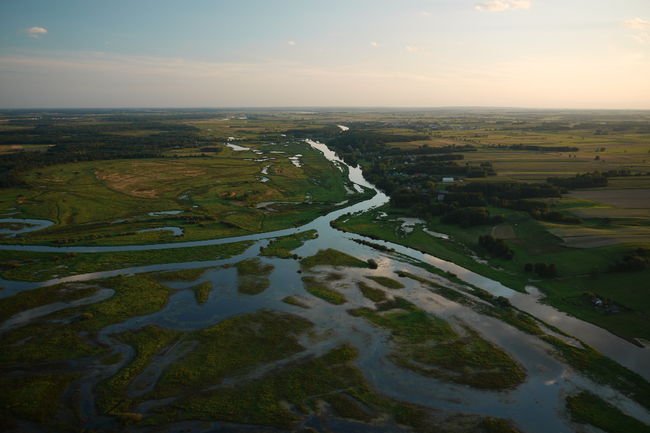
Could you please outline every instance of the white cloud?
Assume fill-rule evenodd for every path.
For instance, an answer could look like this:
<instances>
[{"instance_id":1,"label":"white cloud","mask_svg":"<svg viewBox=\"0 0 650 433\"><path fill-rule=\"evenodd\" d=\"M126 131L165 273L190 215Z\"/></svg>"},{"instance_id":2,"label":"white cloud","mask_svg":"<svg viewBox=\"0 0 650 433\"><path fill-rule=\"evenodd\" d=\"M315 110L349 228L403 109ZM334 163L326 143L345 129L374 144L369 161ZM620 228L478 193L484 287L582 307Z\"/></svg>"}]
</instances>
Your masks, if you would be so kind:
<instances>
[{"instance_id":1,"label":"white cloud","mask_svg":"<svg viewBox=\"0 0 650 433\"><path fill-rule=\"evenodd\" d=\"M642 20L637 17L637 18L632 19L621 23L621 25L630 28L638 29L642 29L648 27L650 27L650 22Z\"/></svg>"},{"instance_id":2,"label":"white cloud","mask_svg":"<svg viewBox=\"0 0 650 433\"><path fill-rule=\"evenodd\" d=\"M288 44L294 46L295 44L296 43L292 41L288 41Z\"/></svg>"},{"instance_id":3,"label":"white cloud","mask_svg":"<svg viewBox=\"0 0 650 433\"><path fill-rule=\"evenodd\" d=\"M490 2L477 4L476 9L481 11L485 10L493 12L496 11L500 11L505 10L510 8L510 4L502 2L498 0L495 0Z\"/></svg>"},{"instance_id":4,"label":"white cloud","mask_svg":"<svg viewBox=\"0 0 650 433\"><path fill-rule=\"evenodd\" d=\"M376 47L379 45L375 42L371 42L371 45Z\"/></svg>"},{"instance_id":5,"label":"white cloud","mask_svg":"<svg viewBox=\"0 0 650 433\"><path fill-rule=\"evenodd\" d=\"M416 51L420 50L418 49L420 48L409 46L407 46L406 49L411 52Z\"/></svg>"},{"instance_id":6,"label":"white cloud","mask_svg":"<svg viewBox=\"0 0 650 433\"><path fill-rule=\"evenodd\" d=\"M650 43L650 35L645 33L641 33L640 35L632 35L631 37L639 42L644 44L646 43Z\"/></svg>"},{"instance_id":7,"label":"white cloud","mask_svg":"<svg viewBox=\"0 0 650 433\"><path fill-rule=\"evenodd\" d=\"M422 12L421 15L426 16L430 16L432 15L426 12Z\"/></svg>"},{"instance_id":8,"label":"white cloud","mask_svg":"<svg viewBox=\"0 0 650 433\"><path fill-rule=\"evenodd\" d=\"M34 37L35 38L40 39L41 36L48 33L46 29L41 27L31 27L33 28L24 29L20 29L19 32L21 33L25 33L29 34L30 37Z\"/></svg>"},{"instance_id":9,"label":"white cloud","mask_svg":"<svg viewBox=\"0 0 650 433\"><path fill-rule=\"evenodd\" d=\"M530 1L526 0L512 0L509 2L513 9L513 10L520 9L530 9Z\"/></svg>"},{"instance_id":10,"label":"white cloud","mask_svg":"<svg viewBox=\"0 0 650 433\"><path fill-rule=\"evenodd\" d=\"M530 1L526 0L513 0L507 1L496 0L488 2L476 4L475 8L480 11L484 11L495 12L507 10L530 9Z\"/></svg>"}]
</instances>

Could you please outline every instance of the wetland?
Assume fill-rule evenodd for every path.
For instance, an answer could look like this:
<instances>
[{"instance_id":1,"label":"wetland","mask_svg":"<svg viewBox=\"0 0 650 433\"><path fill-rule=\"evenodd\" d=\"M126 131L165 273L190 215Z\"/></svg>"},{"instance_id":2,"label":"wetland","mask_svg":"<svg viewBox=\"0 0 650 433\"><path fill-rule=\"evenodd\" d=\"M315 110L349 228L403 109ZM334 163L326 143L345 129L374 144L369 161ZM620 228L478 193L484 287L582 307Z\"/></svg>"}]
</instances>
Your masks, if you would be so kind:
<instances>
[{"instance_id":1,"label":"wetland","mask_svg":"<svg viewBox=\"0 0 650 433\"><path fill-rule=\"evenodd\" d=\"M27 220L3 238L0 301L0 402L0 423L4 431L261 431L466 432L643 431L650 429L650 352L638 340L650 340L643 296L634 287L647 289L647 272L589 275L594 265L606 270L606 259L643 247L643 242L610 245L598 250L558 250L553 223L533 219L523 212L493 207L492 213L502 212L519 242L508 241L516 259L508 261L481 250L475 240L505 223L459 228L398 205L379 178L368 176L371 165L352 145L347 153L327 141L356 131L354 120L376 123L376 113L355 113L347 118L324 113L316 126L285 113L281 123L267 117L213 121L190 119L203 145L164 149L165 156L52 165L20 174L33 188L6 187L2 193L2 209L50 224ZM617 317L584 306L611 281L624 276L630 280L617 294L621 311ZM555 256L562 280L525 274L523 263L548 261ZM592 209L582 198L559 198L555 209ZM459 144L473 140L470 130L450 130ZM645 230L644 220L624 221L628 229ZM416 140L392 145L396 149L423 145ZM413 128L390 126L394 133L405 135ZM441 191L442 181L424 186ZM200 150L222 146L215 155ZM597 231L606 229L587 220ZM531 244L546 250L533 252Z\"/></svg>"}]
</instances>

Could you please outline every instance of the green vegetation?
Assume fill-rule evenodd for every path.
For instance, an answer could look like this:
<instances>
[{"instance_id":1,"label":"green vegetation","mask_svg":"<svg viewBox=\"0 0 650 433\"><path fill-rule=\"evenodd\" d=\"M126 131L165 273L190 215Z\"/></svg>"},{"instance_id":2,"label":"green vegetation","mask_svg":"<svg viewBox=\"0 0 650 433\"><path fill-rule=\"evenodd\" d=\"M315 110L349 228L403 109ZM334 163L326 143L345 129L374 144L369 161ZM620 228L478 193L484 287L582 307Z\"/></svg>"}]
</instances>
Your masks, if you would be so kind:
<instances>
[{"instance_id":1,"label":"green vegetation","mask_svg":"<svg viewBox=\"0 0 650 433\"><path fill-rule=\"evenodd\" d=\"M558 350L557 356L568 363L582 373L597 381L613 387L646 408L650 410L650 383L636 373L626 368L582 342L583 348L574 347L555 337L546 335L541 338Z\"/></svg>"},{"instance_id":2,"label":"green vegetation","mask_svg":"<svg viewBox=\"0 0 650 433\"><path fill-rule=\"evenodd\" d=\"M55 374L51 375L36 375L9 377L0 378L0 417L14 417L52 426L56 425L57 415L62 408L58 402L66 390L78 377L73 375Z\"/></svg>"},{"instance_id":3,"label":"green vegetation","mask_svg":"<svg viewBox=\"0 0 650 433\"><path fill-rule=\"evenodd\" d=\"M498 418L488 418L483 420L480 426L484 428L487 433L519 433L519 431L513 428L506 420Z\"/></svg>"},{"instance_id":4,"label":"green vegetation","mask_svg":"<svg viewBox=\"0 0 650 433\"><path fill-rule=\"evenodd\" d=\"M516 386L523 381L525 374L516 362L505 352L480 336L477 332L462 324L456 330L443 320L429 315L409 302L400 298L377 305L379 310L387 312L383 314L367 309L355 309L351 313L365 318L376 325L391 330L397 345L391 357L392 362L422 374L482 389L503 389Z\"/></svg>"},{"instance_id":5,"label":"green vegetation","mask_svg":"<svg viewBox=\"0 0 650 433\"><path fill-rule=\"evenodd\" d=\"M567 406L573 422L592 425L609 433L646 432L650 432L650 427L637 420L625 414L620 410L605 401L591 392L583 391L576 395L567 397Z\"/></svg>"},{"instance_id":6,"label":"green vegetation","mask_svg":"<svg viewBox=\"0 0 650 433\"><path fill-rule=\"evenodd\" d=\"M98 385L97 390L98 397L97 402L100 409L104 412L119 413L121 408L130 405L126 395L126 389L133 379L142 372L156 354L165 348L174 343L184 334L180 331L170 331L150 325L141 329L126 332L115 336L117 340L132 346L136 352L136 357L132 362L122 369L115 375Z\"/></svg>"},{"instance_id":7,"label":"green vegetation","mask_svg":"<svg viewBox=\"0 0 650 433\"><path fill-rule=\"evenodd\" d=\"M87 339L81 337L78 332L93 332L108 325L120 322L135 316L150 314L163 308L171 294L171 290L149 279L146 274L130 277L118 277L100 281L101 286L113 288L116 293L109 299L87 306L75 307L55 312L29 325L9 332L0 338L0 344L3 348L0 360L1 364L26 364L57 361L97 355L107 352L105 348L89 343ZM66 286L75 287L74 282L57 286L39 289L23 293L19 296L6 299L9 311L14 313L59 300L62 293L66 295ZM40 293L44 295L44 299L39 298ZM91 286L94 294L96 286Z\"/></svg>"},{"instance_id":8,"label":"green vegetation","mask_svg":"<svg viewBox=\"0 0 650 433\"><path fill-rule=\"evenodd\" d=\"M318 237L316 229L282 237L279 238L270 242L269 245L260 252L260 256L265 256L283 258L287 259L292 258L297 258L297 255L290 252L300 247L308 240L314 239Z\"/></svg>"},{"instance_id":9,"label":"green vegetation","mask_svg":"<svg viewBox=\"0 0 650 433\"><path fill-rule=\"evenodd\" d=\"M101 360L101 364L104 365L113 365L122 362L123 358L123 356L121 352L117 352L113 354L108 356L107 356Z\"/></svg>"},{"instance_id":10,"label":"green vegetation","mask_svg":"<svg viewBox=\"0 0 650 433\"><path fill-rule=\"evenodd\" d=\"M177 263L226 259L242 253L253 244L249 241L229 244L169 249L99 253L82 253L73 255L63 254L0 250L0 258L5 264L2 278L7 279L27 281L46 281L56 276L63 277L78 274L82 274L158 264Z\"/></svg>"},{"instance_id":11,"label":"green vegetation","mask_svg":"<svg viewBox=\"0 0 650 433\"><path fill-rule=\"evenodd\" d=\"M392 241L458 264L483 276L500 282L510 288L523 292L532 278L540 279L531 284L541 289L548 295L544 301L563 311L597 325L638 345L637 337L650 341L650 321L645 317L636 313L650 314L650 306L644 295L650 269L623 273L610 273L600 272L598 276L588 276L594 267L604 270L612 263L637 249L636 245L613 245L594 248L567 248L561 245L561 239L549 232L549 224L534 219L525 213L504 210L507 220L514 228L517 238L508 240L510 246L515 251L514 260L485 257L487 264L473 260L471 252L483 250L478 244L478 237L491 233L492 227L472 227L467 229L446 225L434 225L433 230L450 235L450 239L442 239L431 236L423 225L417 225L411 234L404 238L396 235L396 227L401 226L401 221L393 220L389 217L379 218L380 212L396 212L386 205L376 210L356 216L338 225L343 229ZM615 316L593 310L583 294L588 291L606 299L614 298L621 311ZM524 270L524 265L529 262L556 263L560 279L541 278ZM432 272L448 277L442 272L423 263L417 263ZM626 284L620 284L620 278L625 278ZM452 277L452 281L463 282ZM430 228L435 223L427 223ZM448 291L449 296L455 295Z\"/></svg>"},{"instance_id":12,"label":"green vegetation","mask_svg":"<svg viewBox=\"0 0 650 433\"><path fill-rule=\"evenodd\" d=\"M372 280L381 285L390 289L401 289L405 287L404 285L397 281L387 277L377 276L368 276L366 275L365 277Z\"/></svg>"},{"instance_id":13,"label":"green vegetation","mask_svg":"<svg viewBox=\"0 0 650 433\"><path fill-rule=\"evenodd\" d=\"M306 320L293 315L274 312L261 311L256 313L233 317L208 328L190 332L185 338L185 342L195 342L196 348L185 357L169 366L164 370L157 386L150 398L163 398L187 391L200 389L219 384L225 378L244 374L259 365L282 359L303 350L302 346L297 343L296 336L311 328L312 324Z\"/></svg>"},{"instance_id":14,"label":"green vegetation","mask_svg":"<svg viewBox=\"0 0 650 433\"><path fill-rule=\"evenodd\" d=\"M254 295L261 293L269 287L270 283L268 277L274 268L271 264L263 264L259 258L254 259L248 259L238 263L235 265L238 270L239 282L238 281L239 292L243 294Z\"/></svg>"},{"instance_id":15,"label":"green vegetation","mask_svg":"<svg viewBox=\"0 0 650 433\"><path fill-rule=\"evenodd\" d=\"M336 413L343 418L357 420L365 422L369 422L375 417L366 411L353 400L340 393L335 394L330 394L323 398L326 402L330 404Z\"/></svg>"},{"instance_id":16,"label":"green vegetation","mask_svg":"<svg viewBox=\"0 0 650 433\"><path fill-rule=\"evenodd\" d=\"M368 263L347 254L331 248L324 250L319 250L317 254L303 259L300 262L303 268L308 269L318 266L345 266L350 267L369 268Z\"/></svg>"},{"instance_id":17,"label":"green vegetation","mask_svg":"<svg viewBox=\"0 0 650 433\"><path fill-rule=\"evenodd\" d=\"M347 301L345 297L338 292L328 288L325 284L317 280L313 277L303 277L302 280L306 291L332 304L337 305L341 305Z\"/></svg>"},{"instance_id":18,"label":"green vegetation","mask_svg":"<svg viewBox=\"0 0 650 433\"><path fill-rule=\"evenodd\" d=\"M89 297L95 294L99 288L99 285L85 284L62 283L56 285L37 288L19 293L13 296L0 299L0 322L3 322L15 314L42 306L58 302L69 303L73 301Z\"/></svg>"},{"instance_id":19,"label":"green vegetation","mask_svg":"<svg viewBox=\"0 0 650 433\"><path fill-rule=\"evenodd\" d=\"M373 288L369 286L363 282L357 282L357 284L362 293L364 297L374 302L381 302L387 299L385 294L382 290Z\"/></svg>"},{"instance_id":20,"label":"green vegetation","mask_svg":"<svg viewBox=\"0 0 650 433\"><path fill-rule=\"evenodd\" d=\"M90 345L87 340L79 336L78 332L79 328L78 323L68 324L34 324L11 331L0 337L0 365L22 365L49 362L53 362L98 355L106 353L106 349L95 345Z\"/></svg>"},{"instance_id":21,"label":"green vegetation","mask_svg":"<svg viewBox=\"0 0 650 433\"><path fill-rule=\"evenodd\" d=\"M366 199L373 193L349 194L347 175L298 138L315 137L330 144L347 161L360 163L365 177L390 194L392 205L343 217L332 226L403 244L451 261L521 292L530 284L545 291L545 302L638 344L637 338L650 341L647 283L650 269L632 270L644 259L624 259L640 248L650 249L649 210L634 208L650 199L649 125L641 113L479 110L458 111L289 112L261 110L257 113L195 110L94 113L89 109L73 121L62 120L59 113L40 111L33 122L26 111L5 112L0 126L0 213L53 220L53 227L2 240L5 244L84 246L172 243L239 236L300 226L339 207L336 203ZM218 420L292 430L321 407L335 417L379 425L397 425L420 432L443 431L516 432L507 420L450 411L446 414L373 394L353 363L358 353L346 344L316 358L298 342L320 345L333 334L297 316L266 310L228 318L208 328L185 332L148 326L111 336L135 348L135 359L124 359L121 352L98 343L105 327L126 321L135 327L139 317L162 311L173 292L164 284L179 281L193 291L199 304L207 302L212 284L199 280L206 267L41 287L0 299L0 323L17 314L58 302L78 301L110 288L116 292L107 300L46 314L0 336L0 365L5 373L28 375L0 378L0 430L17 429L11 418L39 423L35 428L72 431L80 393L68 387L91 365L122 367L93 391L100 410L116 418L111 428L158 426L176 421ZM368 280L356 282L361 294L375 305L349 312L391 332L392 362L415 373L482 389L508 389L522 383L525 374L512 358L462 322L447 323L388 293L405 286L392 278L367 276L383 288L372 288ZM542 340L544 347L574 370L650 408L650 385L641 377L584 344L573 346L553 336L562 332L455 276L375 242L355 241L405 263L414 264L455 283L455 289L403 271L397 272L436 294L500 320ZM222 260L245 252L252 241L211 246L108 253L0 251L3 279L34 281L149 265ZM359 268L379 268L374 260L363 261L331 248L304 259L292 252L318 235L314 230L273 239L259 256L301 259L301 273L322 265L348 267L346 274L322 272L302 279L306 291L337 306L347 301L332 282L359 278ZM592 394L584 392L566 399L573 421L609 431L648 431L647 427ZM239 292L254 295L266 290L273 267L256 258L231 265L237 267ZM164 372L156 383L132 381L160 361ZM293 311L308 314L300 294L282 299ZM616 315L588 304L593 296L621 309ZM526 263L557 264L553 272L525 272ZM134 413L141 404L167 398L175 400ZM466 176L463 182L440 184L442 176ZM492 237L502 239L494 250L479 245ZM227 140L247 148L238 152L224 145ZM43 375L43 367L73 374ZM419 217L425 222L414 225L400 217ZM299 168L287 158L301 153ZM451 192L438 203L438 194L446 188ZM13 143L37 152L12 150ZM564 188L597 187L569 193ZM622 272L607 272L614 263ZM126 389L141 395L129 399ZM176 237L169 227L183 230ZM345 134L337 124L351 127Z\"/></svg>"},{"instance_id":22,"label":"green vegetation","mask_svg":"<svg viewBox=\"0 0 650 433\"><path fill-rule=\"evenodd\" d=\"M297 300L293 297L291 296L285 297L282 301L290 305L296 306L307 309L309 308L308 306Z\"/></svg>"},{"instance_id":23,"label":"green vegetation","mask_svg":"<svg viewBox=\"0 0 650 433\"><path fill-rule=\"evenodd\" d=\"M150 130L137 131L138 125L128 122L116 124L105 119L95 119L94 124L40 125L37 134L32 128L16 133L32 135L19 137L10 135L13 139L32 140L45 136L57 143L56 151L3 154L4 166L11 169L1 175L0 212L15 207L22 217L48 219L55 223L52 227L5 240L10 243L34 243L56 245L109 245L167 243L230 237L289 228L301 225L337 207L337 203L350 198L345 190L349 183L344 173L306 143L253 128L254 136L247 136L243 151L235 151L220 144L230 135L240 136L224 124L160 122L161 130L154 133ZM288 157L274 158L272 162L258 161L252 150L271 156L272 151L285 153L287 157L299 154L302 167L296 167ZM138 148L145 146L148 150L140 152L127 152L119 146L138 139ZM84 144L84 156L79 156L79 138L93 134L95 142ZM355 194L352 201L369 198L375 192L368 190L362 194ZM177 237L169 230L153 230L178 226L184 233ZM193 148L198 141L211 144L200 149ZM94 149L99 141L113 149ZM64 142L74 140L72 155ZM115 127L131 129L127 135L117 131ZM60 135L62 128L68 131L68 139ZM173 134L181 134L174 141L168 141ZM175 142L183 145L177 148L169 145ZM272 135L277 144L267 141ZM178 214L154 214L172 211ZM281 120L275 125L287 123Z\"/></svg>"},{"instance_id":24,"label":"green vegetation","mask_svg":"<svg viewBox=\"0 0 650 433\"><path fill-rule=\"evenodd\" d=\"M172 291L150 279L151 275L137 275L130 277L118 277L105 280L101 280L101 284L112 288L117 291L114 296L104 301L92 305L65 310L53 315L69 316L79 312L86 312L92 314L92 320L78 321L75 328L82 330L95 331L111 324L120 322L132 317L150 314L160 310L166 305Z\"/></svg>"},{"instance_id":25,"label":"green vegetation","mask_svg":"<svg viewBox=\"0 0 650 433\"><path fill-rule=\"evenodd\" d=\"M173 271L157 273L153 274L154 278L161 282L179 282L177 281L189 282L193 281L197 279L205 272L207 268L196 268L194 269L185 269L177 271Z\"/></svg>"},{"instance_id":26,"label":"green vegetation","mask_svg":"<svg viewBox=\"0 0 650 433\"><path fill-rule=\"evenodd\" d=\"M212 288L211 282L206 282L193 287L195 293L196 299L198 304L203 304L208 301L209 294Z\"/></svg>"},{"instance_id":27,"label":"green vegetation","mask_svg":"<svg viewBox=\"0 0 650 433\"><path fill-rule=\"evenodd\" d=\"M367 404L372 397L366 389L362 374L348 363L356 357L356 351L346 345L330 352L322 357L309 360L300 360L278 369L258 380L248 381L235 388L223 388L213 391L207 391L176 400L173 406L161 408L158 420L163 423L175 420L194 419L219 420L271 426L286 429L292 428L301 418L288 411L281 401L286 401L302 412L308 412L307 405L312 406L316 397L321 396L326 399L343 388ZM155 415L148 423L156 425Z\"/></svg>"}]
</instances>

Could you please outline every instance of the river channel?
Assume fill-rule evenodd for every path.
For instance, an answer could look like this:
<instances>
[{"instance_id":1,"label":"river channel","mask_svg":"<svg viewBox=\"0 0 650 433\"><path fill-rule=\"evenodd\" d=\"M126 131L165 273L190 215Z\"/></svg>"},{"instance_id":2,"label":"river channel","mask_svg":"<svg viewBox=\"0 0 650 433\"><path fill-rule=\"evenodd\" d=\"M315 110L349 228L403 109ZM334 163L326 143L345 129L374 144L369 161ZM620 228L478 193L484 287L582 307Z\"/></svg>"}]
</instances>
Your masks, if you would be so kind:
<instances>
[{"instance_id":1,"label":"river channel","mask_svg":"<svg viewBox=\"0 0 650 433\"><path fill-rule=\"evenodd\" d=\"M578 374L549 354L549 347L539 340L493 318L485 316L433 293L416 280L399 279L407 287L398 294L424 310L455 324L467 324L504 349L526 370L527 380L515 389L500 392L482 391L417 375L394 365L388 358L391 346L387 332L347 313L347 309L374 306L353 287L367 274L396 278L396 271L406 271L455 289L456 284L414 265L413 259L455 274L462 280L498 296L505 296L517 307L590 345L650 381L650 349L642 349L600 328L567 315L539 302L539 291L531 286L528 294L522 294L457 265L406 247L388 242L377 242L395 250L397 254L383 253L355 242L363 236L338 231L329 226L331 221L345 214L367 211L388 202L388 196L378 191L374 198L332 212L298 228L218 240L152 245L97 247L0 246L4 250L75 252L79 253L177 248L228 243L251 240L256 242L242 254L230 259L145 266L59 278L37 283L0 280L0 299L19 292L62 282L80 282L120 275L198 268L208 268L199 279L190 283L176 282L166 284L175 291L164 309L148 316L134 318L102 329L99 336L125 355L125 361L133 358L132 349L111 339L112 334L153 324L164 328L188 331L207 327L233 316L265 309L283 311L303 316L315 324L316 329L329 338L317 343L302 340L308 354L321 354L344 342L357 346L360 354L356 363L375 392L400 400L445 410L481 413L511 419L528 432L572 431L566 415L562 415L565 396L579 389L590 389L643 422L650 425L650 413L613 389L597 384ZM374 259L380 267L372 271L347 271L337 285L348 300L344 306L334 306L310 295L304 290L297 261L267 258L261 260L274 266L270 287L259 295L247 296L238 293L236 269L221 266L258 256L260 246L266 246L270 238L316 229L320 237L309 241L294 252L303 257L311 256L321 249L334 248L364 260ZM134 381L130 394L137 395L153 385L164 365L155 363ZM82 409L88 419L96 418L92 403L92 384L114 373L109 367L96 373L84 392L88 402ZM209 280L213 288L207 302L199 306L190 287ZM3 325L1 330L43 315L48 309L42 306L39 311L27 312ZM360 168L347 166L350 182L366 188L376 189L362 177ZM306 141L336 165L347 165L322 143ZM311 308L305 310L280 302L287 296L296 296ZM145 414L154 403L145 403L138 410ZM52 311L66 306L52 305ZM110 294L102 292L97 301Z\"/></svg>"}]
</instances>

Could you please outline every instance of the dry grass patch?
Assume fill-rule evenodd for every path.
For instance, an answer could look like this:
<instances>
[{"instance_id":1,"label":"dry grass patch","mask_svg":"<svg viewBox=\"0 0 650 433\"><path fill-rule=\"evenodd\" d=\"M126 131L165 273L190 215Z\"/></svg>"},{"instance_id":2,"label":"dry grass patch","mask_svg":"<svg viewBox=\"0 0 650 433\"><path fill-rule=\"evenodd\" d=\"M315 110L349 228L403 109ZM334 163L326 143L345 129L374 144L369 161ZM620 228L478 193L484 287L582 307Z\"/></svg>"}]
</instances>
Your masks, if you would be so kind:
<instances>
[{"instance_id":1,"label":"dry grass patch","mask_svg":"<svg viewBox=\"0 0 650 433\"><path fill-rule=\"evenodd\" d=\"M516 239L516 234L513 227L510 225L506 225L504 226L500 226L494 227L492 234L492 236L503 239Z\"/></svg>"}]
</instances>

